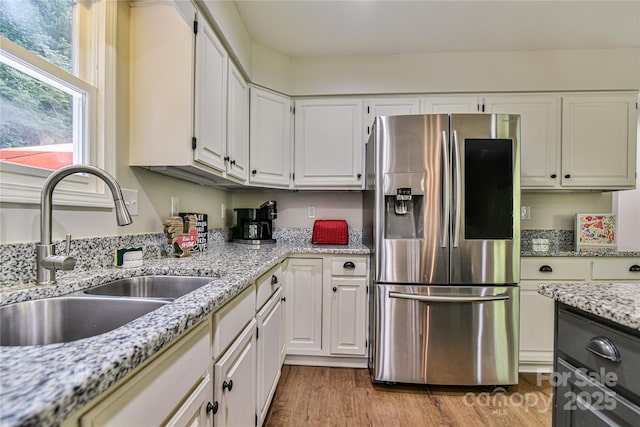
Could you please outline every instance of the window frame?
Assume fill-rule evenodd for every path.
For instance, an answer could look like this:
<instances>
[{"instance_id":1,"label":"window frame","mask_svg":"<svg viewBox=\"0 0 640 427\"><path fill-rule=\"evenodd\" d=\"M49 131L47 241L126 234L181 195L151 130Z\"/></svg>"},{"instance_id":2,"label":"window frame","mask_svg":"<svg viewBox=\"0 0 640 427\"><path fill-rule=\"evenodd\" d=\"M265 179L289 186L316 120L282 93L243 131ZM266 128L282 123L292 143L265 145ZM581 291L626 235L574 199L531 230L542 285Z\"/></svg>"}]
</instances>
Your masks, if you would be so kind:
<instances>
[{"instance_id":1,"label":"window frame","mask_svg":"<svg viewBox=\"0 0 640 427\"><path fill-rule=\"evenodd\" d=\"M84 157L87 164L99 167L114 175L115 169L116 53L114 49L117 39L117 2L102 0L78 1L78 7L74 20L74 30L80 34L77 38L78 58L74 61L80 68L82 79L59 68L31 52L0 36L0 49L13 59L37 72L63 84L75 88L84 93L85 118L83 125L86 141ZM0 161L0 203L39 204L43 183L53 171ZM57 185L53 201L54 205L113 208L113 201L104 183L92 175L75 174L66 178Z\"/></svg>"}]
</instances>

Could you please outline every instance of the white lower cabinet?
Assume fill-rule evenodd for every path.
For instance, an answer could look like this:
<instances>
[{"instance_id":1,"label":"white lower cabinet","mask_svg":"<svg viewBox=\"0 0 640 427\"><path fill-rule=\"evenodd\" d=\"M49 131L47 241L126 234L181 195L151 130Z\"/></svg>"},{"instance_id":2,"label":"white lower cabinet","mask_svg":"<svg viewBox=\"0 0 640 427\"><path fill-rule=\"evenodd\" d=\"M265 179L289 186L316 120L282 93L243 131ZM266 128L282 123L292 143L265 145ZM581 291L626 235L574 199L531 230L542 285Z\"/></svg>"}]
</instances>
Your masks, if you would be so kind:
<instances>
[{"instance_id":1,"label":"white lower cabinet","mask_svg":"<svg viewBox=\"0 0 640 427\"><path fill-rule=\"evenodd\" d=\"M265 419L279 379L282 365L280 340L282 319L282 303L281 298L282 292L279 288L256 315L257 327L257 409L258 425L262 425Z\"/></svg>"},{"instance_id":2,"label":"white lower cabinet","mask_svg":"<svg viewBox=\"0 0 640 427\"><path fill-rule=\"evenodd\" d=\"M550 282L556 283L595 282L609 283L613 281L623 281L640 282L640 258L634 257L527 257L522 259L521 264L520 349L519 355L521 372L534 372L539 369L549 370L553 368L554 341L553 337L554 329L554 300L537 293L539 283Z\"/></svg>"},{"instance_id":3,"label":"white lower cabinet","mask_svg":"<svg viewBox=\"0 0 640 427\"><path fill-rule=\"evenodd\" d=\"M211 371L210 334L211 326L208 318L184 337L139 371L132 377L80 417L78 422L82 426L160 425L170 420L175 425L212 425L211 411L207 412L207 407L212 404ZM74 424L65 422L66 426Z\"/></svg>"},{"instance_id":4,"label":"white lower cabinet","mask_svg":"<svg viewBox=\"0 0 640 427\"><path fill-rule=\"evenodd\" d=\"M214 423L216 427L231 426L251 426L256 425L256 340L255 336L256 322L254 318L245 328L240 335L216 363L214 367L214 385L213 389L214 399L218 406L217 410L214 416Z\"/></svg>"},{"instance_id":5,"label":"white lower cabinet","mask_svg":"<svg viewBox=\"0 0 640 427\"><path fill-rule=\"evenodd\" d=\"M332 278L331 312L331 345L330 352L334 354L357 355L364 355L366 350L366 330L365 326L367 302L367 283L365 278Z\"/></svg>"},{"instance_id":6,"label":"white lower cabinet","mask_svg":"<svg viewBox=\"0 0 640 427\"><path fill-rule=\"evenodd\" d=\"M367 327L367 258L362 256L324 256L320 258L290 258L288 262L286 286L285 321L287 334L286 339L286 363L291 364L366 367Z\"/></svg>"}]
</instances>

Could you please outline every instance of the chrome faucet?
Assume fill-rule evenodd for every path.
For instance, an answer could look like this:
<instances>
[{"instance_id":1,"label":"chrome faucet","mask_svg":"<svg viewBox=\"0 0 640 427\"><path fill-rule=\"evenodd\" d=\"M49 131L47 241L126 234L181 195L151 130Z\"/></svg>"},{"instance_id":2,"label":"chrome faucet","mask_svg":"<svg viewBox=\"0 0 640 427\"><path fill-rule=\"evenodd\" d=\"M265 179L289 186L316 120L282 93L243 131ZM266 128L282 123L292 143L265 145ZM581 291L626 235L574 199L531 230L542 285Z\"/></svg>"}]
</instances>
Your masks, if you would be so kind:
<instances>
[{"instance_id":1,"label":"chrome faucet","mask_svg":"<svg viewBox=\"0 0 640 427\"><path fill-rule=\"evenodd\" d=\"M114 199L117 221L118 225L123 226L133 223L124 201L120 186L112 176L102 169L88 165L71 165L53 172L42 185L40 209L41 214L40 233L40 244L36 245L37 269L36 284L41 285L56 284L55 270L71 270L75 267L76 261L73 257L69 256L69 252L71 240L71 235L67 235L66 242L66 255L55 255L55 247L52 243L52 196L55 186L68 175L79 173L88 173L102 179L110 189Z\"/></svg>"}]
</instances>

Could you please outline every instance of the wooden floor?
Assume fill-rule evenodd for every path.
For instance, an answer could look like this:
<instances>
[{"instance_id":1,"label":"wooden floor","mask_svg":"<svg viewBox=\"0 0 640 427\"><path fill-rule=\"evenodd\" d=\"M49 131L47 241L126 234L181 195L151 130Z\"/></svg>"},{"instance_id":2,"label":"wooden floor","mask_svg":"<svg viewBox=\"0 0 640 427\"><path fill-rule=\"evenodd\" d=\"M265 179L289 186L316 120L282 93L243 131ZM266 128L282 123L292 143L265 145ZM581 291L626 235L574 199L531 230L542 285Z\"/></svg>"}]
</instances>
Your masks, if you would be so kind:
<instances>
[{"instance_id":1,"label":"wooden floor","mask_svg":"<svg viewBox=\"0 0 640 427\"><path fill-rule=\"evenodd\" d=\"M264 425L269 427L292 426L399 426L551 426L552 387L547 380L538 387L536 374L521 374L518 385L509 387L506 391L502 388L472 387L468 388L431 386L427 387L409 387L372 385L367 369L311 367L285 365L269 412Z\"/></svg>"}]
</instances>

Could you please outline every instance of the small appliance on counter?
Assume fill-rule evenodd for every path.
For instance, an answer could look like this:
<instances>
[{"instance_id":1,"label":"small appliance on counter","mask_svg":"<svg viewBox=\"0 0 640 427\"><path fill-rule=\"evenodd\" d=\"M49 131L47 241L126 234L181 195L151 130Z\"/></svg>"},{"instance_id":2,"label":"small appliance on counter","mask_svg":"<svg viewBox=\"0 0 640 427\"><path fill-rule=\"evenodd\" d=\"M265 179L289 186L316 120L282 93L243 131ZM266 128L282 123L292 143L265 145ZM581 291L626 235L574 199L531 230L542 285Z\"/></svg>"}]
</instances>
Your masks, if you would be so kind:
<instances>
[{"instance_id":1,"label":"small appliance on counter","mask_svg":"<svg viewBox=\"0 0 640 427\"><path fill-rule=\"evenodd\" d=\"M272 244L277 242L273 237L273 220L277 218L277 203L273 199L264 203L258 208L238 208L234 209L234 226L232 230L232 238L233 242L256 245L259 244Z\"/></svg>"},{"instance_id":2,"label":"small appliance on counter","mask_svg":"<svg viewBox=\"0 0 640 427\"><path fill-rule=\"evenodd\" d=\"M346 220L316 220L314 223L312 235L312 244L338 244L345 245L349 243L348 225Z\"/></svg>"}]
</instances>

